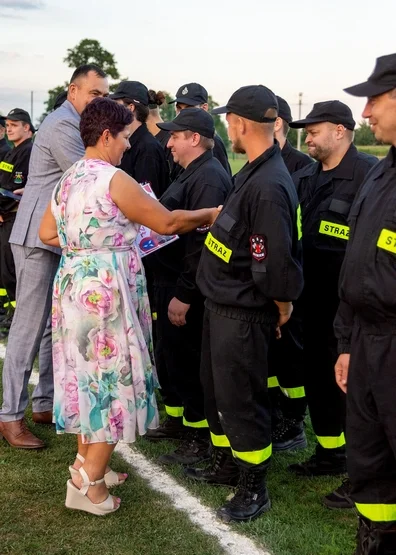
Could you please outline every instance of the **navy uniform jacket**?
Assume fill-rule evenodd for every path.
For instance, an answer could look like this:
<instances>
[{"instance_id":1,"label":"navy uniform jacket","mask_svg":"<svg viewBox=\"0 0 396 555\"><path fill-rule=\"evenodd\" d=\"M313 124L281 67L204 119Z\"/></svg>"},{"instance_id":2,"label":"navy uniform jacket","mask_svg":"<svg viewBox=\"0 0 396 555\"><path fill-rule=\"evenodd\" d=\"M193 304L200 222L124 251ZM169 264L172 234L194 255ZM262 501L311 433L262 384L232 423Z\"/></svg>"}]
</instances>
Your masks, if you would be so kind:
<instances>
[{"instance_id":1,"label":"navy uniform jacket","mask_svg":"<svg viewBox=\"0 0 396 555\"><path fill-rule=\"evenodd\" d=\"M292 146L287 139L281 151L283 160L290 174L292 174L315 161L308 156L308 155L296 149Z\"/></svg>"},{"instance_id":2,"label":"navy uniform jacket","mask_svg":"<svg viewBox=\"0 0 396 555\"><path fill-rule=\"evenodd\" d=\"M193 161L171 185L159 201L169 210L183 209L188 210L215 207L223 204L231 186L231 179L210 150L205 152ZM203 246L209 227L204 226L181 236L178 240L150 255L150 266L154 271L154 281L157 286L176 286L175 296L182 302L189 304L200 295L196 285L196 273Z\"/></svg>"},{"instance_id":3,"label":"navy uniform jacket","mask_svg":"<svg viewBox=\"0 0 396 555\"><path fill-rule=\"evenodd\" d=\"M338 282L339 274L344 257L349 235L348 218L353 201L358 190L370 170L379 161L376 157L358 152L355 146L351 144L349 149L337 167L321 176L322 165L318 162L308 165L294 174L292 178L296 186L300 201L302 218L302 236L305 288L304 292L305 306L312 300L312 309L316 311L319 296L333 312L333 319L338 305ZM318 183L322 176L323 181Z\"/></svg>"},{"instance_id":4,"label":"navy uniform jacket","mask_svg":"<svg viewBox=\"0 0 396 555\"><path fill-rule=\"evenodd\" d=\"M336 335L339 341L339 352L349 352L353 324L355 319L378 329L385 328L391 333L395 333L396 325L396 297L395 293L396 273L396 149L392 146L387 156L371 170L358 193L349 215L350 232L347 250L340 276L339 289L340 303L335 323Z\"/></svg>"},{"instance_id":5,"label":"navy uniform jacket","mask_svg":"<svg viewBox=\"0 0 396 555\"><path fill-rule=\"evenodd\" d=\"M24 188L26 184L28 175L30 157L33 145L31 138L24 141L16 147L8 151L0 165L0 187L7 190L12 191L19 189ZM15 210L18 206L18 201L0 195L0 214L4 215Z\"/></svg>"},{"instance_id":6,"label":"navy uniform jacket","mask_svg":"<svg viewBox=\"0 0 396 555\"><path fill-rule=\"evenodd\" d=\"M149 182L158 199L169 185L169 166L167 162L163 148L159 142L148 130L146 124L142 124L130 137L130 142L131 148L125 152L119 167L132 177L139 183Z\"/></svg>"},{"instance_id":7,"label":"navy uniform jacket","mask_svg":"<svg viewBox=\"0 0 396 555\"><path fill-rule=\"evenodd\" d=\"M11 148L7 142L5 138L1 139L0 140L0 163L4 158L4 157L8 151L12 149Z\"/></svg>"},{"instance_id":8,"label":"navy uniform jacket","mask_svg":"<svg viewBox=\"0 0 396 555\"><path fill-rule=\"evenodd\" d=\"M252 162L245 165L235 178L234 185L217 220L211 228L206 239L197 275L197 283L203 295L210 300L218 304L245 309L261 310L268 313L268 322L276 321L278 312L273 300L282 301L292 301L298 299L303 286L301 259L301 244L298 228L298 200L292 180L282 159L279 145L277 142Z\"/></svg>"}]
</instances>

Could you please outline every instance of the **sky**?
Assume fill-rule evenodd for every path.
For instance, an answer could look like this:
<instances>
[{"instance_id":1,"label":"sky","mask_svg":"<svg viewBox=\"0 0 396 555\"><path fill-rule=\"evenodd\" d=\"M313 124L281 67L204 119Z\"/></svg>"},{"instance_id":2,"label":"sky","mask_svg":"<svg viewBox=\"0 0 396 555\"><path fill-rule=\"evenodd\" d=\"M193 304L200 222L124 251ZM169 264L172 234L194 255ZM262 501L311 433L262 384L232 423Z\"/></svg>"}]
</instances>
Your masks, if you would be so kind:
<instances>
[{"instance_id":1,"label":"sky","mask_svg":"<svg viewBox=\"0 0 396 555\"><path fill-rule=\"evenodd\" d=\"M194 81L202 84L218 103L224 104L235 90L244 85L263 84L288 101L291 106L294 119L298 119L298 94L303 93L302 117L307 114L315 102L334 99L342 100L351 107L356 120L360 122L365 100L345 95L343 88L366 80L372 71L377 57L396 52L395 30L396 0L382 0L377 4L371 0L285 0L274 2L263 0L204 0L181 3L170 0L152 0L148 2L95 0L0 0L0 113L4 114L16 107L31 110L31 91L34 91L33 119L37 120L43 111L48 90L69 80L72 72L63 61L68 48L72 48L85 38L98 40L104 48L114 54L121 75L144 83L150 88L169 91L173 95L181 84Z\"/></svg>"}]
</instances>

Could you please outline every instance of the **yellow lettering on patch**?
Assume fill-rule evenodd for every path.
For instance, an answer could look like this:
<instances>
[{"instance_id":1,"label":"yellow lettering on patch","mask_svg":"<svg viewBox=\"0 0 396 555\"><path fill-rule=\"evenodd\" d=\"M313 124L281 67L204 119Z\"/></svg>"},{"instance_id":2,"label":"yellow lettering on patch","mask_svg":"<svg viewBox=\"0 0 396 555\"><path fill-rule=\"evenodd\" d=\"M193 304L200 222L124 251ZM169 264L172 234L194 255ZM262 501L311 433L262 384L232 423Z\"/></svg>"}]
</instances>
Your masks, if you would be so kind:
<instances>
[{"instance_id":1,"label":"yellow lettering on patch","mask_svg":"<svg viewBox=\"0 0 396 555\"><path fill-rule=\"evenodd\" d=\"M349 227L331 222L325 221L321 221L319 231L319 233L331 236L342 239L347 240L349 239Z\"/></svg>"},{"instance_id":2,"label":"yellow lettering on patch","mask_svg":"<svg viewBox=\"0 0 396 555\"><path fill-rule=\"evenodd\" d=\"M228 264L233 251L227 247L223 244L214 238L210 231L207 235L205 242L206 247L215 255Z\"/></svg>"},{"instance_id":3,"label":"yellow lettering on patch","mask_svg":"<svg viewBox=\"0 0 396 555\"><path fill-rule=\"evenodd\" d=\"M302 220L301 205L298 205L296 219L297 226L298 240L301 240L302 236Z\"/></svg>"},{"instance_id":4,"label":"yellow lettering on patch","mask_svg":"<svg viewBox=\"0 0 396 555\"><path fill-rule=\"evenodd\" d=\"M380 234L377 244L378 247L393 253L396 253L396 233L387 229L383 229Z\"/></svg>"},{"instance_id":5,"label":"yellow lettering on patch","mask_svg":"<svg viewBox=\"0 0 396 555\"><path fill-rule=\"evenodd\" d=\"M11 173L13 170L15 165L7 163L3 161L3 162L0 163L0 170L2 170Z\"/></svg>"}]
</instances>

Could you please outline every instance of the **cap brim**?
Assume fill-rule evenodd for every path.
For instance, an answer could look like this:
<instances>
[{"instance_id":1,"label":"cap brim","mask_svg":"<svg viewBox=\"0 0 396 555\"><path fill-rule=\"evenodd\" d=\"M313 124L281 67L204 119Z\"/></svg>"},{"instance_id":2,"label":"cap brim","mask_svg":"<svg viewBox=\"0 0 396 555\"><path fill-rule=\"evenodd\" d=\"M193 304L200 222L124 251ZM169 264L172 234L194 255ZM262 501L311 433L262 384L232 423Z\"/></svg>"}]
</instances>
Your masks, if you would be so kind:
<instances>
[{"instance_id":1,"label":"cap brim","mask_svg":"<svg viewBox=\"0 0 396 555\"><path fill-rule=\"evenodd\" d=\"M371 81L367 81L344 89L345 92L351 95L359 97L371 97L379 95L389 91L395 88L395 86L389 85L384 85L376 84Z\"/></svg>"},{"instance_id":2,"label":"cap brim","mask_svg":"<svg viewBox=\"0 0 396 555\"><path fill-rule=\"evenodd\" d=\"M322 123L326 121L328 121L322 118L306 118L306 119L294 121L289 123L290 128L303 128L307 125L317 123Z\"/></svg>"},{"instance_id":3,"label":"cap brim","mask_svg":"<svg viewBox=\"0 0 396 555\"><path fill-rule=\"evenodd\" d=\"M227 106L221 106L223 107L218 107L212 110L211 109L211 114L215 115L220 114L225 114L229 112Z\"/></svg>"},{"instance_id":4,"label":"cap brim","mask_svg":"<svg viewBox=\"0 0 396 555\"><path fill-rule=\"evenodd\" d=\"M109 95L109 98L115 100L126 98L126 97L125 93L116 93L116 92Z\"/></svg>"},{"instance_id":5,"label":"cap brim","mask_svg":"<svg viewBox=\"0 0 396 555\"><path fill-rule=\"evenodd\" d=\"M191 106L197 106L203 103L201 102L190 98L184 97L179 97L167 103L170 104L176 103L185 104Z\"/></svg>"},{"instance_id":6,"label":"cap brim","mask_svg":"<svg viewBox=\"0 0 396 555\"><path fill-rule=\"evenodd\" d=\"M186 131L188 127L179 125L173 122L162 122L156 124L158 128L168 131Z\"/></svg>"}]
</instances>

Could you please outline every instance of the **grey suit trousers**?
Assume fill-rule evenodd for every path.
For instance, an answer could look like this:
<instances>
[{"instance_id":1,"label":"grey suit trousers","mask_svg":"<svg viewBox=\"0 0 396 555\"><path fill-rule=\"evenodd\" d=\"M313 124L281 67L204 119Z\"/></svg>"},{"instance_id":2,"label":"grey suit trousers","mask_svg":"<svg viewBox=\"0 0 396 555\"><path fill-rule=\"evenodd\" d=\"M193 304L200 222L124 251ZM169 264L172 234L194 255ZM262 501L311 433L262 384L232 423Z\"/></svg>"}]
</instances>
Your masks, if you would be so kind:
<instances>
[{"instance_id":1,"label":"grey suit trousers","mask_svg":"<svg viewBox=\"0 0 396 555\"><path fill-rule=\"evenodd\" d=\"M35 357L39 352L39 384L35 387L32 399L33 412L41 412L52 410L53 400L52 342L51 331L51 309L53 280L60 261L58 254L36 247L28 247L12 244L11 246L15 262L17 283L16 294L16 308L9 334L3 370L3 404L0 413L0 421L12 421L22 419L29 401L28 390L28 383L30 378Z\"/></svg>"}]
</instances>

